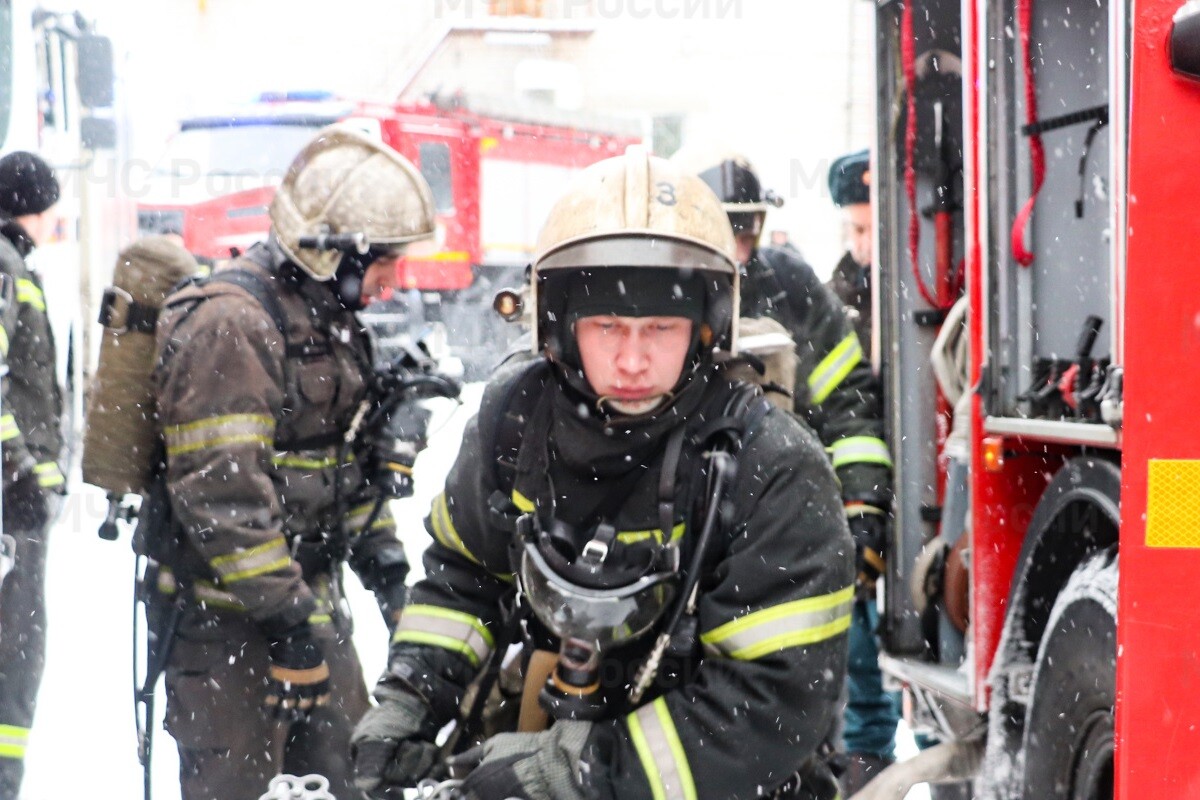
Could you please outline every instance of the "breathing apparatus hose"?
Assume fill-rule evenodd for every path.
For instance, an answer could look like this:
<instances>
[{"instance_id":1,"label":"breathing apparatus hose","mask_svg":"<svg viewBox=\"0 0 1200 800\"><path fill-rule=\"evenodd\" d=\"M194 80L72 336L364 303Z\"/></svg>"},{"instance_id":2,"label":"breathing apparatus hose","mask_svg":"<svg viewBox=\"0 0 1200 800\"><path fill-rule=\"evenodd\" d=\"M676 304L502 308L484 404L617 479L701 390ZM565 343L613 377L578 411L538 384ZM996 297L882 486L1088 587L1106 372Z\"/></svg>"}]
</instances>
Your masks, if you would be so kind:
<instances>
[{"instance_id":1,"label":"breathing apparatus hose","mask_svg":"<svg viewBox=\"0 0 1200 800\"><path fill-rule=\"evenodd\" d=\"M721 500L724 495L726 486L736 470L735 456L726 449L718 447L705 454L713 467L708 482L708 497L704 522L684 578L684 582L667 622L639 671L629 693L629 700L635 704L639 703L657 674L663 656L673 635L684 615L694 613L701 571L715 531L721 510Z\"/></svg>"},{"instance_id":2,"label":"breathing apparatus hose","mask_svg":"<svg viewBox=\"0 0 1200 800\"><path fill-rule=\"evenodd\" d=\"M152 800L152 749L155 718L155 697L158 682L168 663L175 640L184 605L182 587L178 588L164 624L157 632L150 631L151 620L149 595L144 593L139 601L139 585L145 579L141 568L145 560L140 556L135 562L134 574L133 631L132 659L134 664L133 675L133 684L138 742L138 758L143 770L143 786L144 800ZM146 668L141 685L137 682L138 641L138 602L144 604L147 628ZM139 707L145 711L140 719L137 714Z\"/></svg>"}]
</instances>

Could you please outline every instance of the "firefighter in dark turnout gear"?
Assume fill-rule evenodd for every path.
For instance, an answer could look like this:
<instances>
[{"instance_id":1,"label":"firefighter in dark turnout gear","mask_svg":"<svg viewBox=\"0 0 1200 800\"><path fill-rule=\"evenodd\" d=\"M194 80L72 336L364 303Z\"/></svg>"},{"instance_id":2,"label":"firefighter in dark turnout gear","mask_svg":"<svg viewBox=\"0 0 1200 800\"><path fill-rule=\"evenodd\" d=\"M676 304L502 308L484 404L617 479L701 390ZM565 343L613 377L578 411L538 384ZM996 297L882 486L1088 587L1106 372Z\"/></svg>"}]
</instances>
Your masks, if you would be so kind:
<instances>
[{"instance_id":1,"label":"firefighter in dark turnout gear","mask_svg":"<svg viewBox=\"0 0 1200 800\"><path fill-rule=\"evenodd\" d=\"M433 207L429 188L410 163L379 141L337 126L322 130L295 158L271 206L271 237L211 277L170 296L158 321L156 390L166 456L165 490L174 520L172 535L143 536L161 615L169 605L180 610L166 671L168 728L178 744L184 800L257 796L275 773L324 774L337 797L354 796L347 750L351 729L369 704L340 596L340 576L346 560L376 597L392 625L404 603L408 564L386 507L370 521L378 496L370 459L344 446L353 419L367 397L372 365L368 340L353 311L394 278L397 258L406 244L433 234ZM338 236L357 243L346 252L319 248Z\"/></svg>"},{"instance_id":2,"label":"firefighter in dark turnout gear","mask_svg":"<svg viewBox=\"0 0 1200 800\"><path fill-rule=\"evenodd\" d=\"M736 235L741 273L741 313L743 317L769 317L785 325L795 341L798 360L794 400L795 411L810 422L825 445L840 482L846 517L855 543L861 601L856 610L864 616L871 588L884 567L888 510L891 502L891 458L884 437L882 388L869 363L869 332L864 340L854 324L870 323L869 290L865 318L857 306L845 306L798 255L785 249L758 246L768 205L779 205L772 192L764 191L751 164L741 155L683 151L677 161L700 176L721 198ZM851 680L849 705L853 707L857 696Z\"/></svg>"},{"instance_id":3,"label":"firefighter in dark turnout gear","mask_svg":"<svg viewBox=\"0 0 1200 800\"><path fill-rule=\"evenodd\" d=\"M411 784L431 771L441 755L433 742L438 729L461 713L467 687L499 662L519 621L527 662L519 731L496 734L450 760L452 774L467 774L459 790L467 798L746 798L774 792L799 771L789 796L833 798L836 790L817 751L833 726L845 660L853 577L851 547L832 472L819 443L801 422L767 403L756 389L727 379L713 361L713 348L732 349L737 283L731 231L715 197L701 182L634 147L627 154L589 167L555 206L541 234L532 280L537 358L499 371L485 391L478 416L468 424L457 460L425 523L434 540L425 554L426 578L416 585L393 638L388 669L375 690L379 704L361 722L353 738L358 786L371 794ZM736 432L738 448L722 450L717 431Z\"/></svg>"},{"instance_id":4,"label":"firefighter in dark turnout gear","mask_svg":"<svg viewBox=\"0 0 1200 800\"><path fill-rule=\"evenodd\" d=\"M873 580L867 580L855 605L850 637L851 650L848 675L847 704L842 732L842 747L846 754L846 771L840 780L847 796L855 793L894 761L895 736L900 717L898 694L884 690L875 631L878 626L878 613L871 584ZM832 164L829 175L829 186L833 202L843 210L847 251L836 266L828 286L842 301L852 321L863 352L870 352L873 314L870 279L873 245L873 216L870 201L869 151L863 150L839 158ZM882 571L886 526L879 519L869 536L862 537L866 556L874 565L874 569L863 573L871 579Z\"/></svg>"},{"instance_id":5,"label":"firefighter in dark turnout gear","mask_svg":"<svg viewBox=\"0 0 1200 800\"><path fill-rule=\"evenodd\" d=\"M787 250L757 247L768 205L780 205L777 195L763 189L752 167L744 157L734 154L709 155L699 151L683 151L676 159L680 166L700 176L720 197L734 231L741 270L741 317L769 317L785 325L795 341L798 361L794 398L795 412L809 421L826 446L842 488L845 510L858 552L858 567L864 581L872 582L882 570L883 545L881 531L891 500L891 459L883 434L882 390L845 308L821 282L809 265Z\"/></svg>"},{"instance_id":6,"label":"firefighter in dark turnout gear","mask_svg":"<svg viewBox=\"0 0 1200 800\"><path fill-rule=\"evenodd\" d=\"M49 236L55 223L50 211L59 198L59 185L50 167L38 155L17 151L0 159L0 271L15 299L15 320L6 326L0 347L6 354L9 372L4 380L0 432L3 452L4 532L15 538L16 564L0 590L0 797L18 797L23 775L25 753L44 667L46 627L45 578L51 495L65 491L65 482L58 463L64 449L61 427L62 400L56 374L56 353L40 277L24 261Z\"/></svg>"}]
</instances>

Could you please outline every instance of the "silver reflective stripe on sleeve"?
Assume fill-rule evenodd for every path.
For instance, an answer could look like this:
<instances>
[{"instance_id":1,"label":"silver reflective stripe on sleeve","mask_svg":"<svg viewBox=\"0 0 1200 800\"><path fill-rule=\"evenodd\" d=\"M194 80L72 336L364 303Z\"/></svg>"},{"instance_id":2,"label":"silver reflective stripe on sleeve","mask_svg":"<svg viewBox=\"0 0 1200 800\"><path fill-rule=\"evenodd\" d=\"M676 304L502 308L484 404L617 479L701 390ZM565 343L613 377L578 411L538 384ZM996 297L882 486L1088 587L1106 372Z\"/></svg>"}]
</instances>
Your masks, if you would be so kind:
<instances>
[{"instance_id":1,"label":"silver reflective stripe on sleeve","mask_svg":"<svg viewBox=\"0 0 1200 800\"><path fill-rule=\"evenodd\" d=\"M16 282L16 298L19 303L27 304L40 311L45 312L46 308L43 291L32 280L26 279L18 279Z\"/></svg>"},{"instance_id":2,"label":"silver reflective stripe on sleeve","mask_svg":"<svg viewBox=\"0 0 1200 800\"><path fill-rule=\"evenodd\" d=\"M44 462L37 464L34 468L34 475L36 476L38 485L43 488L52 488L60 486L66 482L56 462Z\"/></svg>"},{"instance_id":3,"label":"silver reflective stripe on sleeve","mask_svg":"<svg viewBox=\"0 0 1200 800\"><path fill-rule=\"evenodd\" d=\"M494 647L494 638L482 621L465 613L431 605L411 604L404 609L392 638L392 643L404 642L431 645L462 654L476 667L484 662Z\"/></svg>"},{"instance_id":4,"label":"silver reflective stripe on sleeve","mask_svg":"<svg viewBox=\"0 0 1200 800\"><path fill-rule=\"evenodd\" d=\"M701 641L707 654L740 660L753 660L784 649L824 641L845 632L849 628L854 589L852 585L839 591L777 605L740 617L701 635Z\"/></svg>"},{"instance_id":5,"label":"silver reflective stripe on sleeve","mask_svg":"<svg viewBox=\"0 0 1200 800\"><path fill-rule=\"evenodd\" d=\"M867 463L876 464L891 468L893 465L887 445L883 440L877 437L865 436L853 436L841 439L833 443L827 450L830 455L832 464L835 469L855 463Z\"/></svg>"},{"instance_id":6,"label":"silver reflective stripe on sleeve","mask_svg":"<svg viewBox=\"0 0 1200 800\"><path fill-rule=\"evenodd\" d=\"M345 518L345 527L350 536L354 537L367 532L362 530L375 506L374 502L355 507L348 512ZM397 528L388 503L385 501L379 513L371 524L370 531L376 531Z\"/></svg>"},{"instance_id":7,"label":"silver reflective stripe on sleeve","mask_svg":"<svg viewBox=\"0 0 1200 800\"><path fill-rule=\"evenodd\" d=\"M693 777L681 742L664 698L660 697L625 717L631 739L647 777L654 800L695 800L697 795Z\"/></svg>"},{"instance_id":8,"label":"silver reflective stripe on sleeve","mask_svg":"<svg viewBox=\"0 0 1200 800\"><path fill-rule=\"evenodd\" d=\"M271 416L248 414L235 414L207 418L188 423L170 426L163 430L169 456L205 449L245 443L254 443L268 446L272 444L276 421Z\"/></svg>"},{"instance_id":9,"label":"silver reflective stripe on sleeve","mask_svg":"<svg viewBox=\"0 0 1200 800\"><path fill-rule=\"evenodd\" d=\"M857 335L852 332L845 337L813 370L808 377L807 382L812 403L818 405L823 402L862 359L863 353Z\"/></svg>"},{"instance_id":10,"label":"silver reflective stripe on sleeve","mask_svg":"<svg viewBox=\"0 0 1200 800\"><path fill-rule=\"evenodd\" d=\"M29 729L22 727L11 725L0 724L0 758L21 760L25 758L29 735Z\"/></svg>"},{"instance_id":11,"label":"silver reflective stripe on sleeve","mask_svg":"<svg viewBox=\"0 0 1200 800\"><path fill-rule=\"evenodd\" d=\"M0 418L0 442L6 441L18 437L21 432L12 414L3 414Z\"/></svg>"},{"instance_id":12,"label":"silver reflective stripe on sleeve","mask_svg":"<svg viewBox=\"0 0 1200 800\"><path fill-rule=\"evenodd\" d=\"M242 580L248 579L284 568L291 562L290 552L283 537L279 537L261 545L214 558L210 561L210 565L220 578L221 582L226 585Z\"/></svg>"},{"instance_id":13,"label":"silver reflective stripe on sleeve","mask_svg":"<svg viewBox=\"0 0 1200 800\"><path fill-rule=\"evenodd\" d=\"M476 564L481 562L471 553L463 542L451 519L448 501L444 492L434 499L430 513L430 517L434 535L438 542L450 549L460 554Z\"/></svg>"}]
</instances>

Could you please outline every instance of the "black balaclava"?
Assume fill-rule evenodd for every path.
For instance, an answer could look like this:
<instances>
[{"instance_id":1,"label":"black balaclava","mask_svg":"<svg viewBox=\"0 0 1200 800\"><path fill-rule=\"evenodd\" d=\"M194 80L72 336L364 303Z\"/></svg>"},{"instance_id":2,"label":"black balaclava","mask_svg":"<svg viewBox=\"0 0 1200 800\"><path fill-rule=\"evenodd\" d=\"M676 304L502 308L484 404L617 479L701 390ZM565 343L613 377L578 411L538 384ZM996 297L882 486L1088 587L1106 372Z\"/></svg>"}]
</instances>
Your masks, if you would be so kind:
<instances>
[{"instance_id":1,"label":"black balaclava","mask_svg":"<svg viewBox=\"0 0 1200 800\"><path fill-rule=\"evenodd\" d=\"M582 364L574 331L574 324L583 317L607 315L635 317L670 316L688 318L692 323L692 343L679 385L687 381L708 350L702 346L706 305L705 279L699 271L637 267L603 267L551 273L542 278L539 287L539 303L542 307L543 341L559 369L561 377L569 387L593 404L598 398L583 374Z\"/></svg>"},{"instance_id":2,"label":"black balaclava","mask_svg":"<svg viewBox=\"0 0 1200 800\"><path fill-rule=\"evenodd\" d=\"M685 420L699 404L708 383L706 370L712 369L711 338L704 323L707 308L705 275L698 271L637 267L605 267L568 271L543 277L539 286L543 342L553 358L558 386L552 405L552 436L556 444L555 461L575 474L603 478L621 474L642 463L662 447L662 436ZM679 316L693 321L692 345L679 380L669 400L644 415L624 416L605 406L585 378L573 329L577 319L606 314L622 316Z\"/></svg>"}]
</instances>

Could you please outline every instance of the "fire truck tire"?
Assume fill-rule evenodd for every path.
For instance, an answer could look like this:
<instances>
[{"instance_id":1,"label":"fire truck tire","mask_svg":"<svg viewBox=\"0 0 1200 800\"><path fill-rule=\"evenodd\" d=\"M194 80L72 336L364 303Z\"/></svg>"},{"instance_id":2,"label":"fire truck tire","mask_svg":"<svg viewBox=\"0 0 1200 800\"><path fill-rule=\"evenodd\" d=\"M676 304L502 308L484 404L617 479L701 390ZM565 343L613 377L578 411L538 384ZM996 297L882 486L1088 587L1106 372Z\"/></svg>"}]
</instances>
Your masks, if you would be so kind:
<instances>
[{"instance_id":1,"label":"fire truck tire","mask_svg":"<svg viewBox=\"0 0 1200 800\"><path fill-rule=\"evenodd\" d=\"M1039 651L1034 673L1024 741L1025 767L1022 796L1027 800L1110 800L1113 796L1113 775L1116 638L1117 556L1114 548L1091 555L1075 570L1055 602Z\"/></svg>"}]
</instances>

